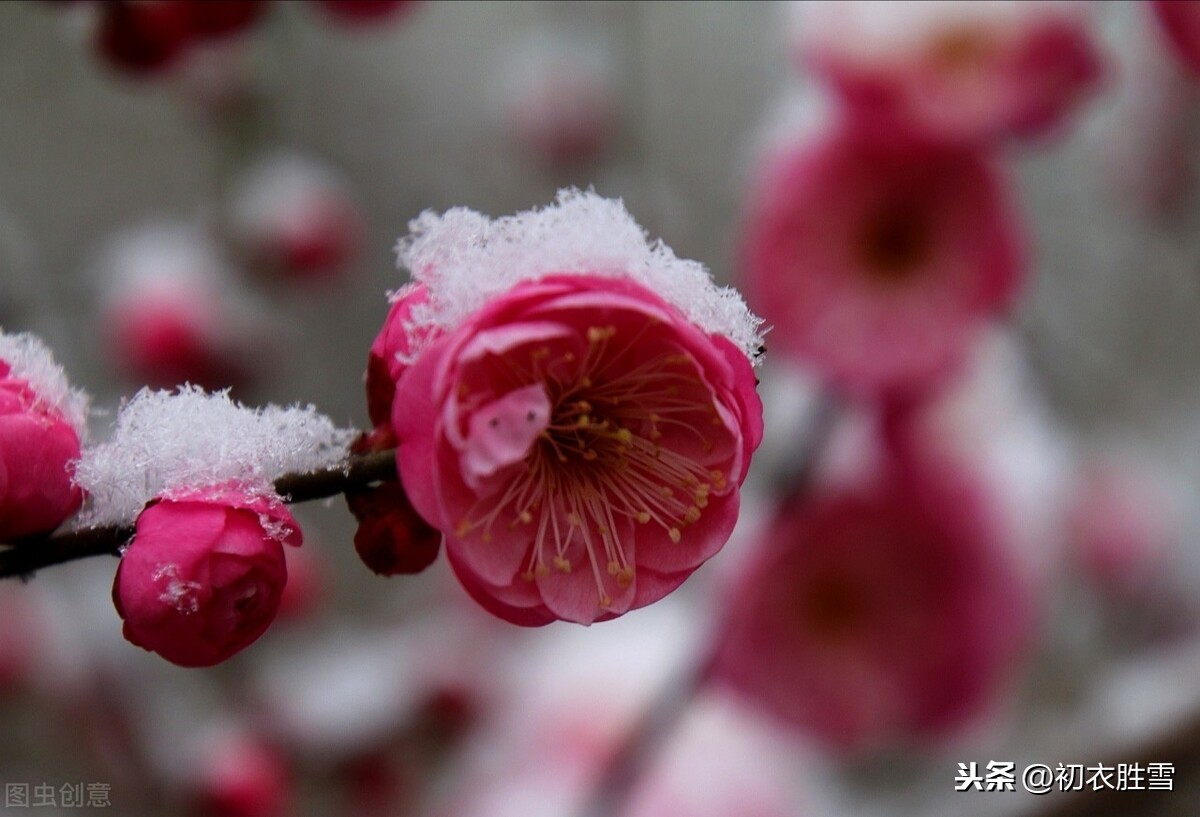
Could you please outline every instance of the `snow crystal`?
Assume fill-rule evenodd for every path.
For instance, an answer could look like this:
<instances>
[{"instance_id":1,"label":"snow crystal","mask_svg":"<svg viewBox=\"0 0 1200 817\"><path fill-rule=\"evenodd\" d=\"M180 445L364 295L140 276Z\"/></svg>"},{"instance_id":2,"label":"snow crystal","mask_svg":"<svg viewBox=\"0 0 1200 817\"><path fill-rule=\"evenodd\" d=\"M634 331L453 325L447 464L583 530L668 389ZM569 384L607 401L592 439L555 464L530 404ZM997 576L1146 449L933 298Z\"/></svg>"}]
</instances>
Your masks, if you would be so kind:
<instances>
[{"instance_id":1,"label":"snow crystal","mask_svg":"<svg viewBox=\"0 0 1200 817\"><path fill-rule=\"evenodd\" d=\"M0 330L0 359L9 365L12 377L26 381L42 401L60 411L83 439L86 429L88 406L88 397L83 391L71 388L63 368L56 363L50 349L37 337L28 333L8 334Z\"/></svg>"},{"instance_id":2,"label":"snow crystal","mask_svg":"<svg viewBox=\"0 0 1200 817\"><path fill-rule=\"evenodd\" d=\"M166 588L159 598L162 602L171 606L178 612L185 615L196 613L199 608L199 592L202 588L199 582L180 580L179 575L179 569L177 565L168 563L160 563L152 575L153 580L160 583L166 580Z\"/></svg>"},{"instance_id":3,"label":"snow crystal","mask_svg":"<svg viewBox=\"0 0 1200 817\"><path fill-rule=\"evenodd\" d=\"M591 191L561 190L554 205L493 220L467 208L454 208L441 215L427 211L409 224L410 234L396 245L399 263L428 288L429 302L415 307L408 328L414 354L421 351L429 327L451 330L494 297L521 282L560 273L632 278L664 298L705 331L726 336L753 360L761 344L760 319L751 313L736 289L718 287L702 263L680 259L660 241L652 242L619 200L606 199Z\"/></svg>"},{"instance_id":4,"label":"snow crystal","mask_svg":"<svg viewBox=\"0 0 1200 817\"><path fill-rule=\"evenodd\" d=\"M226 391L210 394L189 385L176 392L141 389L118 413L114 432L109 442L85 449L76 471L76 481L90 496L90 504L80 517L80 525L120 524L132 521L148 500L162 494L237 481L270 494L272 481L287 473L321 469L342 462L355 430L338 428L311 406L248 408L232 400Z\"/></svg>"}]
</instances>

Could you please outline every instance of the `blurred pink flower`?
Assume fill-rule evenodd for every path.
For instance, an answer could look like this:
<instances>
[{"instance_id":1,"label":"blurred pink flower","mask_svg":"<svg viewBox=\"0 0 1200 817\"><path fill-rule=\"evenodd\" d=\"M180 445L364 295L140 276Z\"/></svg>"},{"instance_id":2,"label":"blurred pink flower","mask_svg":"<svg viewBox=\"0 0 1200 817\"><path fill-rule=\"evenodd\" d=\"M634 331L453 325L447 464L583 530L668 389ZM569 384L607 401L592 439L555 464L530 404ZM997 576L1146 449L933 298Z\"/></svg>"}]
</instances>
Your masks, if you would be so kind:
<instances>
[{"instance_id":1,"label":"blurred pink flower","mask_svg":"<svg viewBox=\"0 0 1200 817\"><path fill-rule=\"evenodd\" d=\"M1174 53L1193 73L1200 74L1200 5L1190 0L1152 0L1151 5Z\"/></svg>"},{"instance_id":2,"label":"blurred pink flower","mask_svg":"<svg viewBox=\"0 0 1200 817\"><path fill-rule=\"evenodd\" d=\"M172 493L149 504L137 518L135 538L122 557L114 580L113 596L126 639L183 667L209 666L225 660L257 640L276 617L287 574L282 544L300 545L300 529L285 506L277 500L232 486Z\"/></svg>"},{"instance_id":3,"label":"blurred pink flower","mask_svg":"<svg viewBox=\"0 0 1200 817\"><path fill-rule=\"evenodd\" d=\"M876 481L794 498L778 510L732 599L714 674L766 710L842 750L864 750L891 741L932 736L963 724L985 710L1012 669L1029 632L1031 617L1029 590L999 534L992 510L970 473L950 467L905 463Z\"/></svg>"},{"instance_id":4,"label":"blurred pink flower","mask_svg":"<svg viewBox=\"0 0 1200 817\"><path fill-rule=\"evenodd\" d=\"M237 239L253 264L262 272L299 282L335 279L346 272L360 248L364 227L363 218L344 181L333 170L303 156L283 155L265 159L242 179L235 194L232 221Z\"/></svg>"},{"instance_id":5,"label":"blurred pink flower","mask_svg":"<svg viewBox=\"0 0 1200 817\"><path fill-rule=\"evenodd\" d=\"M432 343L398 382L392 420L399 441L397 464L414 508L444 534L449 561L468 592L489 611L516 624L541 625L560 618L585 624L614 617L662 598L726 543L737 517L740 485L761 435L761 408L749 359L724 336L704 333L675 307L631 279L585 275L554 275L517 284Z\"/></svg>"},{"instance_id":6,"label":"blurred pink flower","mask_svg":"<svg viewBox=\"0 0 1200 817\"><path fill-rule=\"evenodd\" d=\"M114 67L130 75L149 76L173 67L196 44L228 38L251 28L269 8L269 4L258 0L108 0L98 4L100 14L97 47L102 57Z\"/></svg>"},{"instance_id":7,"label":"blurred pink flower","mask_svg":"<svg viewBox=\"0 0 1200 817\"><path fill-rule=\"evenodd\" d=\"M886 138L845 121L793 150L769 156L751 199L743 246L742 277L752 303L773 326L769 339L772 351L796 356L838 386L855 391L876 392L924 386L955 367L981 326L1008 307L1024 277L1021 230L999 172L978 151L911 139Z\"/></svg>"},{"instance_id":8,"label":"blurred pink flower","mask_svg":"<svg viewBox=\"0 0 1200 817\"><path fill-rule=\"evenodd\" d=\"M406 15L419 4L418 0L316 0L316 5L331 19L345 25L366 26L391 18Z\"/></svg>"},{"instance_id":9,"label":"blurred pink flower","mask_svg":"<svg viewBox=\"0 0 1200 817\"><path fill-rule=\"evenodd\" d=\"M1066 509L1067 533L1081 567L1102 588L1119 596L1129 596L1147 588L1165 566L1178 521L1165 492L1148 477L1130 466L1122 467L1118 462L1096 460L1086 464L1079 475L1075 491Z\"/></svg>"},{"instance_id":10,"label":"blurred pink flower","mask_svg":"<svg viewBox=\"0 0 1200 817\"><path fill-rule=\"evenodd\" d=\"M864 118L872 126L893 132L898 128L949 140L983 141L1011 135L1038 135L1060 124L1096 85L1104 68L1091 31L1086 4L1016 0L925 2L800 3L797 17L799 58L832 84L853 115Z\"/></svg>"},{"instance_id":11,"label":"blurred pink flower","mask_svg":"<svg viewBox=\"0 0 1200 817\"><path fill-rule=\"evenodd\" d=\"M25 379L15 375L8 362L0 358L0 541L9 541L22 537L50 532L78 510L84 494L73 482L74 464L81 452L79 431L69 418Z\"/></svg>"},{"instance_id":12,"label":"blurred pink flower","mask_svg":"<svg viewBox=\"0 0 1200 817\"><path fill-rule=\"evenodd\" d=\"M253 378L256 363L245 350L252 345L260 357L267 349L260 317L242 293L210 236L189 224L151 223L116 235L105 245L95 265L101 288L100 324L108 358L128 380L155 388L168 388L188 382L211 390L244 385Z\"/></svg>"},{"instance_id":13,"label":"blurred pink flower","mask_svg":"<svg viewBox=\"0 0 1200 817\"><path fill-rule=\"evenodd\" d=\"M238 734L214 743L202 758L191 793L192 806L198 817L282 817L290 812L291 786L286 761L279 750L251 735Z\"/></svg>"},{"instance_id":14,"label":"blurred pink flower","mask_svg":"<svg viewBox=\"0 0 1200 817\"><path fill-rule=\"evenodd\" d=\"M537 31L508 51L506 62L498 72L502 85L499 91L508 128L521 144L545 162L562 165L596 159L611 144L619 124L620 104L614 76L614 58L602 40L577 33L570 34L556 30Z\"/></svg>"}]
</instances>

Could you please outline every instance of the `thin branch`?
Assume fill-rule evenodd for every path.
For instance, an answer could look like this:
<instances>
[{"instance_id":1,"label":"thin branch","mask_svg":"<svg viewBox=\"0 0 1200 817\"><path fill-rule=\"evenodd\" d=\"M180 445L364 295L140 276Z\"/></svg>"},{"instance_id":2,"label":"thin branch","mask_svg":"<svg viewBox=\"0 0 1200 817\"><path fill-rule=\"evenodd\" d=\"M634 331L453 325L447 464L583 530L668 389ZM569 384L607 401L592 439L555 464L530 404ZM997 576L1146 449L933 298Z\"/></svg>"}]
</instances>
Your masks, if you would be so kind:
<instances>
[{"instance_id":1,"label":"thin branch","mask_svg":"<svg viewBox=\"0 0 1200 817\"><path fill-rule=\"evenodd\" d=\"M24 577L41 568L98 555L119 555L120 549L134 535L133 525L115 525L81 529L56 535L23 539L0 550L0 578ZM286 474L274 482L274 490L289 503L302 502L336 496L352 489L397 479L394 449L360 455L351 455L341 464L314 472Z\"/></svg>"}]
</instances>

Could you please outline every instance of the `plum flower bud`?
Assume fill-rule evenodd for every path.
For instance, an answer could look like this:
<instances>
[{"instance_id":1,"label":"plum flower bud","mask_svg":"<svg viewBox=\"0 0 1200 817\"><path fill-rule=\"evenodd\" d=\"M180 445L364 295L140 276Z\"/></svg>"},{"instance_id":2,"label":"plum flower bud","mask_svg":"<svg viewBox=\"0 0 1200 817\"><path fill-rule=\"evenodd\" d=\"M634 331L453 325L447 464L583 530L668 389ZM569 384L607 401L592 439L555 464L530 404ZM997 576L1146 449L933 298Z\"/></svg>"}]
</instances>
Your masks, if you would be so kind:
<instances>
[{"instance_id":1,"label":"plum flower bud","mask_svg":"<svg viewBox=\"0 0 1200 817\"><path fill-rule=\"evenodd\" d=\"M1173 51L1183 64L1194 74L1200 75L1200 8L1193 2L1186 0L1153 0L1150 4Z\"/></svg>"},{"instance_id":2,"label":"plum flower bud","mask_svg":"<svg viewBox=\"0 0 1200 817\"><path fill-rule=\"evenodd\" d=\"M960 362L974 336L1010 303L1024 275L1020 232L998 172L978 151L913 139L884 138L856 124L843 122L790 150L769 156L752 195L743 244L742 276L751 298L773 325L771 349L795 356L839 387L869 393L917 388L944 376Z\"/></svg>"},{"instance_id":3,"label":"plum flower bud","mask_svg":"<svg viewBox=\"0 0 1200 817\"><path fill-rule=\"evenodd\" d=\"M164 0L147 0L143 2L132 2L128 0L116 0L100 4L100 18L96 44L100 54L110 65L129 75L149 76L167 69L183 55L191 39L189 4Z\"/></svg>"},{"instance_id":4,"label":"plum flower bud","mask_svg":"<svg viewBox=\"0 0 1200 817\"><path fill-rule=\"evenodd\" d=\"M1062 122L1099 80L1103 67L1090 29L1087 4L1006 0L960 2L865 2L845 3L803 2L795 5L799 57L833 86L854 115L885 131L908 130L947 140L983 141L1011 135L1041 134Z\"/></svg>"},{"instance_id":5,"label":"plum flower bud","mask_svg":"<svg viewBox=\"0 0 1200 817\"><path fill-rule=\"evenodd\" d=\"M753 347L757 323L734 293L715 289L703 268L680 261L660 245L652 245L620 205L589 194L563 193L557 206L492 222L465 210L421 217L400 253L415 276L429 287L429 303L416 314L409 339L430 325L444 330L424 348L397 384L392 421L398 440L397 465L409 498L419 513L444 535L449 561L467 591L490 612L515 623L535 626L559 619L583 623L609 619L664 597L725 544L737 518L740 486L761 436L761 407L746 346L734 345L733 336Z\"/></svg>"},{"instance_id":6,"label":"plum flower bud","mask_svg":"<svg viewBox=\"0 0 1200 817\"><path fill-rule=\"evenodd\" d=\"M404 361L410 360L414 352L413 344L408 341L413 309L428 302L428 291L421 283L404 287L394 294L392 304L383 326L371 346L369 353L365 381L369 417L376 427L390 427L393 399L397 382L409 365ZM431 338L425 337L420 342L426 342Z\"/></svg>"},{"instance_id":7,"label":"plum flower bud","mask_svg":"<svg viewBox=\"0 0 1200 817\"><path fill-rule=\"evenodd\" d=\"M301 532L288 510L275 498L232 485L201 490L173 492L150 503L137 518L135 537L121 559L114 583L113 600L123 621L125 639L183 667L209 666L225 660L257 640L276 617L287 574L282 544L300 545Z\"/></svg>"},{"instance_id":8,"label":"plum flower bud","mask_svg":"<svg viewBox=\"0 0 1200 817\"><path fill-rule=\"evenodd\" d=\"M236 194L233 216L235 233L252 263L264 272L297 281L313 281L333 278L344 272L358 251L363 229L362 217L340 178L329 169L301 156L278 156L264 161L244 178Z\"/></svg>"},{"instance_id":9,"label":"plum flower bud","mask_svg":"<svg viewBox=\"0 0 1200 817\"><path fill-rule=\"evenodd\" d=\"M731 603L714 674L770 713L843 750L862 750L892 741L932 737L961 725L985 710L1016 661L1030 624L1028 588L1003 539L997 516L970 472L909 464L874 482L841 486L784 505L762 536L760 550L744 574Z\"/></svg>"},{"instance_id":10,"label":"plum flower bud","mask_svg":"<svg viewBox=\"0 0 1200 817\"><path fill-rule=\"evenodd\" d=\"M67 387L65 376L41 342L29 335L0 335L0 542L52 531L79 509L84 495L73 479L75 464L81 454L81 435L84 428L85 400Z\"/></svg>"}]
</instances>

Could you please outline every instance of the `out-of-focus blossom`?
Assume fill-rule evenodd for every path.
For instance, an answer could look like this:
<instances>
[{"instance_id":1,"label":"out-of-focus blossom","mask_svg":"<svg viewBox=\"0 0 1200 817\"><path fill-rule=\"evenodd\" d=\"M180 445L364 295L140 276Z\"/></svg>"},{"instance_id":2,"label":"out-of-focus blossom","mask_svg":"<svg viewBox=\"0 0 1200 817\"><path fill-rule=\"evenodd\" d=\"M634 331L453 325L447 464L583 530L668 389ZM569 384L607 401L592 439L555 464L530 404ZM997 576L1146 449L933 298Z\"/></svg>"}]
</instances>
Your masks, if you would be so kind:
<instances>
[{"instance_id":1,"label":"out-of-focus blossom","mask_svg":"<svg viewBox=\"0 0 1200 817\"><path fill-rule=\"evenodd\" d=\"M308 618L320 609L328 591L327 585L328 567L316 554L312 547L284 549L287 571L287 581L280 599L278 614L278 620L298 621Z\"/></svg>"},{"instance_id":2,"label":"out-of-focus blossom","mask_svg":"<svg viewBox=\"0 0 1200 817\"><path fill-rule=\"evenodd\" d=\"M1079 564L1100 587L1119 595L1129 595L1145 588L1163 568L1176 532L1178 520L1168 496L1149 478L1130 466L1123 467L1116 461L1095 460L1086 464L1081 471L1074 494L1067 508L1067 532Z\"/></svg>"},{"instance_id":3,"label":"out-of-focus blossom","mask_svg":"<svg viewBox=\"0 0 1200 817\"><path fill-rule=\"evenodd\" d=\"M1151 0L1151 5L1164 33L1175 54L1188 69L1196 74L1200 74L1200 6L1190 0Z\"/></svg>"},{"instance_id":4,"label":"out-of-focus blossom","mask_svg":"<svg viewBox=\"0 0 1200 817\"><path fill-rule=\"evenodd\" d=\"M101 291L101 323L110 361L130 380L159 388L191 383L210 389L241 385L251 376L252 365L243 348L252 333L237 294L236 285L208 237L188 227L162 224L143 227L120 235L111 242L98 265Z\"/></svg>"},{"instance_id":5,"label":"out-of-focus blossom","mask_svg":"<svg viewBox=\"0 0 1200 817\"><path fill-rule=\"evenodd\" d=\"M322 10L330 19L342 24L356 26L368 26L381 21L406 15L419 4L418 0L317 0L314 4Z\"/></svg>"},{"instance_id":6,"label":"out-of-focus blossom","mask_svg":"<svg viewBox=\"0 0 1200 817\"><path fill-rule=\"evenodd\" d=\"M465 587L485 608L517 624L540 625L559 618L584 623L611 618L660 599L724 545L737 518L738 490L761 435L761 409L749 360L724 337L704 334L673 306L632 280L571 274L520 284L430 346L398 383L393 417L399 470L414 507L446 536L447 556Z\"/></svg>"},{"instance_id":7,"label":"out-of-focus blossom","mask_svg":"<svg viewBox=\"0 0 1200 817\"><path fill-rule=\"evenodd\" d=\"M334 279L346 271L359 250L364 227L361 214L342 181L332 170L302 156L282 155L266 159L246 174L235 193L232 216L234 234L255 267L291 281L310 281Z\"/></svg>"},{"instance_id":8,"label":"out-of-focus blossom","mask_svg":"<svg viewBox=\"0 0 1200 817\"><path fill-rule=\"evenodd\" d=\"M854 116L864 118L872 128L910 130L949 140L982 141L1010 135L1036 135L1058 126L1096 85L1102 73L1102 63L1090 26L1090 9L1083 3L1004 0L946 2L927 0L897 4L886 2L803 2L795 5L798 57L831 83Z\"/></svg>"},{"instance_id":9,"label":"out-of-focus blossom","mask_svg":"<svg viewBox=\"0 0 1200 817\"><path fill-rule=\"evenodd\" d=\"M199 817L281 817L288 812L291 795L288 769L284 758L278 750L251 735L235 735L211 744L204 756L199 759L199 768L190 793L194 813Z\"/></svg>"},{"instance_id":10,"label":"out-of-focus blossom","mask_svg":"<svg viewBox=\"0 0 1200 817\"><path fill-rule=\"evenodd\" d=\"M715 671L716 676L768 711L842 750L862 750L895 741L934 736L965 724L988 708L1002 683L1009 678L1031 626L1030 591L1003 538L1004 530L980 485L968 470L950 464L888 457L887 466L870 480L793 498L778 510L730 603Z\"/></svg>"},{"instance_id":11,"label":"out-of-focus blossom","mask_svg":"<svg viewBox=\"0 0 1200 817\"><path fill-rule=\"evenodd\" d=\"M467 591L485 608L511 622L531 626L561 619L584 623L608 619L661 599L725 544L737 517L740 487L763 432L751 361L761 343L758 322L735 291L717 287L702 265L679 259L660 242L654 244L619 202L566 189L552 206L494 220L460 207L441 215L424 213L397 249L416 282L427 286L426 302L413 305L406 331L414 359L397 384L392 417L400 476L414 508L444 535L449 561Z\"/></svg>"},{"instance_id":12,"label":"out-of-focus blossom","mask_svg":"<svg viewBox=\"0 0 1200 817\"><path fill-rule=\"evenodd\" d=\"M1021 231L999 171L976 150L899 137L886 137L844 121L789 150L768 155L751 196L742 254L742 277L751 300L772 325L771 350L795 356L837 386L858 392L903 391L925 386L955 369L982 326L1008 308L1024 276Z\"/></svg>"},{"instance_id":13,"label":"out-of-focus blossom","mask_svg":"<svg viewBox=\"0 0 1200 817\"><path fill-rule=\"evenodd\" d=\"M42 343L30 335L7 335L0 333L0 542L52 531L79 509L84 495L73 480L75 460L79 459L85 418L83 406L67 387L65 376Z\"/></svg>"},{"instance_id":14,"label":"out-of-focus blossom","mask_svg":"<svg viewBox=\"0 0 1200 817\"><path fill-rule=\"evenodd\" d=\"M285 506L276 499L233 486L175 492L150 504L137 518L135 538L120 560L112 594L123 623L125 639L183 667L209 666L225 660L260 638L275 618L288 574L282 544L299 545L302 534Z\"/></svg>"},{"instance_id":15,"label":"out-of-focus blossom","mask_svg":"<svg viewBox=\"0 0 1200 817\"><path fill-rule=\"evenodd\" d=\"M269 8L269 4L258 0L110 0L98 4L100 17L97 35L97 46L102 56L114 67L128 74L150 76L172 67L192 48L201 43L228 38L252 27Z\"/></svg>"},{"instance_id":16,"label":"out-of-focus blossom","mask_svg":"<svg viewBox=\"0 0 1200 817\"><path fill-rule=\"evenodd\" d=\"M116 0L100 4L100 20L96 43L101 56L117 69L132 75L151 75L168 67L182 56L190 41L190 22L187 3L174 2L170 0L147 0L143 2L131 2L127 0Z\"/></svg>"},{"instance_id":17,"label":"out-of-focus blossom","mask_svg":"<svg viewBox=\"0 0 1200 817\"><path fill-rule=\"evenodd\" d=\"M511 49L509 60L500 73L503 114L508 128L524 146L549 163L562 164L584 161L598 157L611 142L616 129L620 106L615 85L613 60L602 41L578 35L570 36L560 31L537 32L529 40Z\"/></svg>"}]
</instances>

